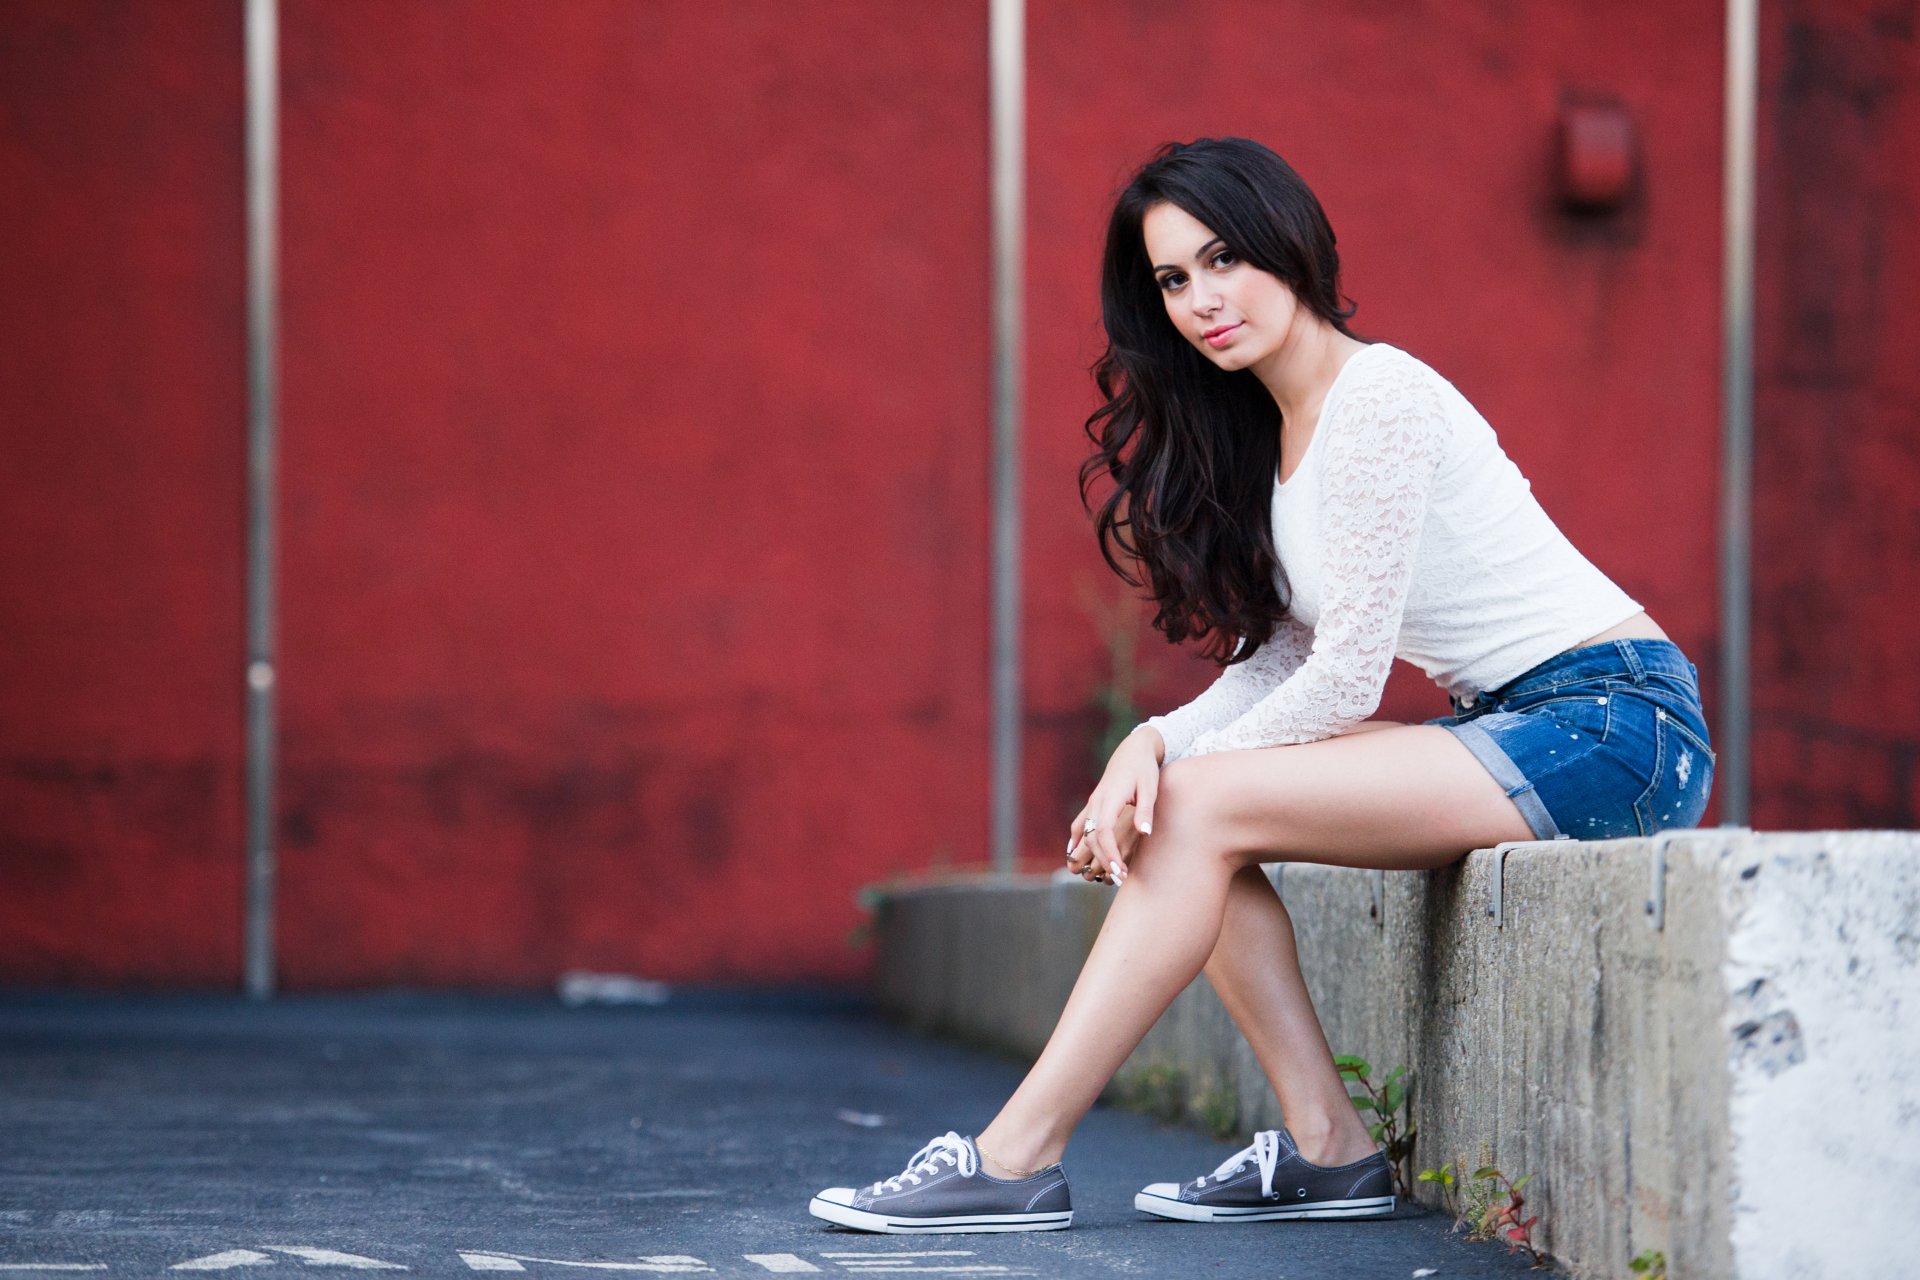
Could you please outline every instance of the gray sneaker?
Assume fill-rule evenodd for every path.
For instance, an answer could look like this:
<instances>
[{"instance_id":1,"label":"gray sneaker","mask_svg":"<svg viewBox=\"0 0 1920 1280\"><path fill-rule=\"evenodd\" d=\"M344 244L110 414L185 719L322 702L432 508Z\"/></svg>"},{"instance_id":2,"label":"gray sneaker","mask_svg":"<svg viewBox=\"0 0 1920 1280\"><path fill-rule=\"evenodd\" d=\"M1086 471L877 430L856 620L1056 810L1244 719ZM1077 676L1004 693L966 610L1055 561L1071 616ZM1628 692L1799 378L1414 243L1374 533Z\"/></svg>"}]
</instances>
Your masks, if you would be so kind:
<instances>
[{"instance_id":1,"label":"gray sneaker","mask_svg":"<svg viewBox=\"0 0 1920 1280\"><path fill-rule=\"evenodd\" d=\"M1396 1206L1391 1173L1383 1151L1351 1163L1331 1168L1311 1164L1301 1157L1291 1135L1284 1130L1258 1132L1251 1144L1212 1171L1186 1184L1160 1183L1149 1185L1136 1195L1135 1209L1163 1217L1200 1222L1255 1221L1301 1218L1360 1218L1392 1215Z\"/></svg>"},{"instance_id":2,"label":"gray sneaker","mask_svg":"<svg viewBox=\"0 0 1920 1280\"><path fill-rule=\"evenodd\" d=\"M884 1233L956 1233L1049 1230L1069 1227L1072 1217L1069 1188L1063 1168L1057 1163L1020 1180L1002 1180L985 1173L972 1140L951 1131L927 1143L900 1174L860 1188L833 1187L819 1192L810 1203L811 1215L839 1225Z\"/></svg>"}]
</instances>

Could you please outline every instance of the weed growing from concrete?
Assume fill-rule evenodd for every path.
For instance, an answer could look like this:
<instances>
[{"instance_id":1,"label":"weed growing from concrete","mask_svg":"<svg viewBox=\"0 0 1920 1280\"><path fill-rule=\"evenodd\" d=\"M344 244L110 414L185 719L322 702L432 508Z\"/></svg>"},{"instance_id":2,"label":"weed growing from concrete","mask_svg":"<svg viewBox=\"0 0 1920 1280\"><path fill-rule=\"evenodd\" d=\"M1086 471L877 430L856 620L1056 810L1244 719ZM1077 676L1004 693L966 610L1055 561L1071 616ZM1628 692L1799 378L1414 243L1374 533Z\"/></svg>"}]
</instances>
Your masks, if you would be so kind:
<instances>
[{"instance_id":1,"label":"weed growing from concrete","mask_svg":"<svg viewBox=\"0 0 1920 1280\"><path fill-rule=\"evenodd\" d=\"M1217 1141L1225 1141L1235 1136L1239 1127L1239 1101L1237 1091L1227 1086L1219 1085L1203 1090L1194 1102L1193 1112L1205 1131Z\"/></svg>"},{"instance_id":2,"label":"weed growing from concrete","mask_svg":"<svg viewBox=\"0 0 1920 1280\"><path fill-rule=\"evenodd\" d=\"M1484 1239L1479 1226L1492 1214L1494 1187L1488 1182L1466 1179L1465 1174L1467 1161L1463 1152L1457 1158L1456 1164L1463 1181L1463 1223L1468 1229L1470 1239ZM1489 1143L1482 1141L1479 1148L1479 1159L1483 1166L1492 1162L1492 1149Z\"/></svg>"},{"instance_id":3,"label":"weed growing from concrete","mask_svg":"<svg viewBox=\"0 0 1920 1280\"><path fill-rule=\"evenodd\" d=\"M1121 1105L1127 1109L1147 1114L1167 1123L1178 1123L1186 1116L1189 1081L1186 1071L1172 1066L1155 1064L1124 1073L1118 1081Z\"/></svg>"},{"instance_id":4,"label":"weed growing from concrete","mask_svg":"<svg viewBox=\"0 0 1920 1280\"><path fill-rule=\"evenodd\" d=\"M1457 1231L1468 1225L1460 1204L1460 1179L1456 1177L1455 1165L1449 1164L1437 1169L1425 1169L1418 1176L1418 1182L1436 1184L1440 1187L1446 1209L1454 1220L1453 1230ZM1459 1169L1464 1173L1464 1156L1459 1159Z\"/></svg>"},{"instance_id":5,"label":"weed growing from concrete","mask_svg":"<svg viewBox=\"0 0 1920 1280\"><path fill-rule=\"evenodd\" d=\"M1142 630L1139 599L1122 590L1114 589L1104 594L1084 579L1081 584L1081 603L1099 630L1107 655L1107 668L1103 681L1092 694L1098 720L1098 731L1091 744L1093 776L1098 779L1119 743L1145 718L1139 696L1150 678L1138 662L1138 640Z\"/></svg>"},{"instance_id":6,"label":"weed growing from concrete","mask_svg":"<svg viewBox=\"0 0 1920 1280\"><path fill-rule=\"evenodd\" d=\"M1642 1276L1647 1280L1667 1280L1667 1267L1664 1252L1648 1248L1632 1259L1629 1265L1636 1276Z\"/></svg>"},{"instance_id":7,"label":"weed growing from concrete","mask_svg":"<svg viewBox=\"0 0 1920 1280\"><path fill-rule=\"evenodd\" d=\"M1337 1055L1334 1062L1341 1075L1360 1085L1366 1092L1349 1095L1356 1108L1375 1117L1369 1123L1369 1132L1375 1141L1384 1143L1396 1193L1411 1199L1411 1157L1417 1131L1411 1121L1411 1078L1403 1066L1395 1067L1377 1089L1370 1079L1371 1066L1365 1059L1351 1055Z\"/></svg>"},{"instance_id":8,"label":"weed growing from concrete","mask_svg":"<svg viewBox=\"0 0 1920 1280\"><path fill-rule=\"evenodd\" d=\"M1119 1106L1152 1116L1166 1123L1195 1123L1216 1140L1227 1141L1238 1133L1240 1104L1237 1091L1228 1085L1216 1084L1197 1089L1188 1072L1175 1066L1156 1064L1122 1073L1115 1082Z\"/></svg>"},{"instance_id":9,"label":"weed growing from concrete","mask_svg":"<svg viewBox=\"0 0 1920 1280\"><path fill-rule=\"evenodd\" d=\"M1488 1182L1491 1193L1489 1207L1476 1232L1476 1239L1506 1239L1509 1253L1524 1251L1533 1267L1547 1266L1546 1259L1534 1248L1530 1231L1539 1220L1538 1215L1522 1219L1520 1215L1526 1203L1522 1191L1533 1175L1527 1174L1515 1181L1511 1180L1494 1165L1481 1166L1473 1175L1474 1180Z\"/></svg>"}]
</instances>

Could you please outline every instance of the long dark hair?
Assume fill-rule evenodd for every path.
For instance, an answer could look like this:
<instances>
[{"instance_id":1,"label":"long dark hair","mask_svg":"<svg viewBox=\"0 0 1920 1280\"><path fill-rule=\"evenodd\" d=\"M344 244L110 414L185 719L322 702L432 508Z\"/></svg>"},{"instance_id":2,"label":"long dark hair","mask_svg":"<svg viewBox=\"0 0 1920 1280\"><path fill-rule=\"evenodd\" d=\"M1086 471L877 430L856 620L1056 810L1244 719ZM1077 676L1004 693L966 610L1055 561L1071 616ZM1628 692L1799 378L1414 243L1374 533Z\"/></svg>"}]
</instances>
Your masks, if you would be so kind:
<instances>
[{"instance_id":1,"label":"long dark hair","mask_svg":"<svg viewBox=\"0 0 1920 1280\"><path fill-rule=\"evenodd\" d=\"M1089 510L1088 487L1104 471L1116 486L1093 516L1104 559L1131 586L1149 585L1157 608L1153 623L1173 643L1205 636L1204 654L1223 666L1252 656L1288 613L1275 581L1278 562L1271 533L1270 506L1278 459L1280 414L1272 396L1250 370L1221 371L1192 346L1170 321L1143 242L1142 219L1151 206L1169 201L1214 231L1241 260L1281 278L1303 306L1349 337L1354 304L1341 305L1335 235L1318 201L1301 177L1275 152L1255 141L1229 137L1163 145L1120 194L1109 222L1102 268L1102 315L1109 346L1091 370L1105 403L1087 419L1086 430L1097 451L1080 467L1080 497ZM1146 584L1131 573L1122 558L1144 566Z\"/></svg>"}]
</instances>

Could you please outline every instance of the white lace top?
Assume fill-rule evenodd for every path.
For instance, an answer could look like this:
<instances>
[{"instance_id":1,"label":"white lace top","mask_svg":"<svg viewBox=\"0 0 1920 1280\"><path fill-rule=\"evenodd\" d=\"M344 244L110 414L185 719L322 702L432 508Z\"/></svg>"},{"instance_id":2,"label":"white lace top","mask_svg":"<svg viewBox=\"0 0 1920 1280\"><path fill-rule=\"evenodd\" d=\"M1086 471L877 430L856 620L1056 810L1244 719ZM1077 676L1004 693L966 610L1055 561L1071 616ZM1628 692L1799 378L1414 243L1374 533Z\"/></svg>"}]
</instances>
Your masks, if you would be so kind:
<instances>
[{"instance_id":1,"label":"white lace top","mask_svg":"<svg viewBox=\"0 0 1920 1280\"><path fill-rule=\"evenodd\" d=\"M1164 736L1167 760L1213 752L1315 741L1342 733L1375 713L1394 657L1411 660L1452 696L1466 701L1638 613L1642 607L1576 550L1546 515L1488 423L1452 385L1423 362L1389 344L1375 343L1348 357L1325 396L1319 422L1292 476L1275 484L1271 514L1282 589L1293 614L1250 659L1226 668L1208 689L1172 713L1147 720Z\"/></svg>"}]
</instances>

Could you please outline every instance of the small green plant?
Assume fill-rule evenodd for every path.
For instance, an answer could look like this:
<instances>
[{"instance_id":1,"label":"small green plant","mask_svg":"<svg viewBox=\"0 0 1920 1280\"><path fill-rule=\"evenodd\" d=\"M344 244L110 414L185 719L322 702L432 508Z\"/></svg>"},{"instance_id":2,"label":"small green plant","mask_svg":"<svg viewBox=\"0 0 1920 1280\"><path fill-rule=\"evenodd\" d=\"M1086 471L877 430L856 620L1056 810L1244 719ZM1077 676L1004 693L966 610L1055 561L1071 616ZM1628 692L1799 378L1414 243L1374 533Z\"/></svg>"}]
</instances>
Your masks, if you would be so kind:
<instances>
[{"instance_id":1,"label":"small green plant","mask_svg":"<svg viewBox=\"0 0 1920 1280\"><path fill-rule=\"evenodd\" d=\"M877 936L879 916L884 907L888 891L892 886L888 883L876 882L860 886L853 895L862 917L846 932L845 943L851 949L859 949L872 943Z\"/></svg>"},{"instance_id":2,"label":"small green plant","mask_svg":"<svg viewBox=\"0 0 1920 1280\"><path fill-rule=\"evenodd\" d=\"M1185 1117L1190 1087L1186 1072L1176 1067L1160 1064L1154 1064L1125 1073L1117 1082L1122 1105L1127 1109L1145 1113L1167 1123L1177 1123Z\"/></svg>"},{"instance_id":3,"label":"small green plant","mask_svg":"<svg viewBox=\"0 0 1920 1280\"><path fill-rule=\"evenodd\" d=\"M1218 1141L1227 1141L1239 1131L1239 1100L1237 1092L1229 1086L1217 1085L1202 1091L1194 1101L1193 1110L1204 1131Z\"/></svg>"},{"instance_id":4,"label":"small green plant","mask_svg":"<svg viewBox=\"0 0 1920 1280\"><path fill-rule=\"evenodd\" d=\"M1165 1064L1154 1064L1120 1073L1114 1081L1112 1097L1122 1108L1146 1114L1168 1124L1195 1124L1218 1141L1229 1140L1238 1132L1240 1105L1238 1093L1231 1085L1216 1083L1201 1088L1185 1069Z\"/></svg>"},{"instance_id":5,"label":"small green plant","mask_svg":"<svg viewBox=\"0 0 1920 1280\"><path fill-rule=\"evenodd\" d=\"M1115 748L1145 717L1138 697L1149 680L1138 660L1138 643L1142 629L1138 598L1122 589L1109 587L1106 595L1084 578L1080 584L1082 604L1100 633L1107 655L1107 670L1102 683L1094 692L1093 701L1100 714L1099 730L1092 744L1094 777L1101 776Z\"/></svg>"},{"instance_id":6,"label":"small green plant","mask_svg":"<svg viewBox=\"0 0 1920 1280\"><path fill-rule=\"evenodd\" d=\"M1468 1239L1479 1240L1488 1238L1482 1229L1482 1224L1488 1221L1492 1214L1494 1191L1492 1184L1475 1180L1467 1180L1463 1189L1463 1218L1468 1230ZM1487 1147L1483 1143L1482 1160L1490 1158ZM1465 1162L1463 1158L1460 1167L1464 1173Z\"/></svg>"},{"instance_id":7,"label":"small green plant","mask_svg":"<svg viewBox=\"0 0 1920 1280\"><path fill-rule=\"evenodd\" d=\"M1643 1276L1647 1280L1667 1280L1667 1266L1664 1252L1654 1249L1646 1249L1632 1259L1629 1265L1636 1276Z\"/></svg>"},{"instance_id":8,"label":"small green plant","mask_svg":"<svg viewBox=\"0 0 1920 1280\"><path fill-rule=\"evenodd\" d=\"M1486 1182L1490 1191L1488 1207L1479 1222L1476 1239L1505 1239L1509 1253L1524 1251L1534 1268L1547 1266L1546 1259L1533 1247L1531 1230L1539 1220L1538 1215L1522 1219L1521 1214L1526 1202L1521 1192L1533 1175L1524 1175L1516 1181L1511 1180L1495 1166L1488 1164L1476 1170L1472 1176L1477 1181Z\"/></svg>"},{"instance_id":9,"label":"small green plant","mask_svg":"<svg viewBox=\"0 0 1920 1280\"><path fill-rule=\"evenodd\" d=\"M1453 1164L1447 1164L1438 1169L1425 1169L1417 1177L1418 1182L1436 1184L1440 1187L1446 1209L1454 1220L1453 1230L1457 1231L1467 1224L1461 1210L1459 1181ZM1464 1171L1464 1160L1460 1165Z\"/></svg>"},{"instance_id":10,"label":"small green plant","mask_svg":"<svg viewBox=\"0 0 1920 1280\"><path fill-rule=\"evenodd\" d=\"M1417 1131L1411 1123L1411 1078L1403 1067L1395 1067L1377 1089L1370 1079L1371 1066L1365 1059L1351 1055L1337 1055L1334 1062L1341 1075L1360 1085L1366 1092L1349 1095L1356 1108L1364 1113L1371 1112L1374 1117L1369 1123L1369 1132L1375 1141L1384 1143L1397 1195L1411 1197L1410 1178L1411 1158Z\"/></svg>"}]
</instances>

